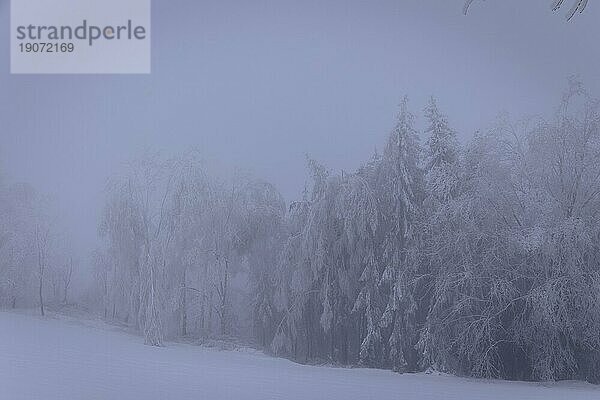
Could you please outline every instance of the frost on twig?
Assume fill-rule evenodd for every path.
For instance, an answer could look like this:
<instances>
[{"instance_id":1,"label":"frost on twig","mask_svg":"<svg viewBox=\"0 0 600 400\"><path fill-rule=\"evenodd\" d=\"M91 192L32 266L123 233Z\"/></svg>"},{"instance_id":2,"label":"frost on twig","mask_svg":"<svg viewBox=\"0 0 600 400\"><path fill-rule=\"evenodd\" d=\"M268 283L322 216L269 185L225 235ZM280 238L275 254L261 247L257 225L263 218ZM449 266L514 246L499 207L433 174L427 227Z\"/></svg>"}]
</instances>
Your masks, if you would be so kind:
<instances>
[{"instance_id":1,"label":"frost on twig","mask_svg":"<svg viewBox=\"0 0 600 400\"><path fill-rule=\"evenodd\" d=\"M577 12L582 13L585 9L588 3L588 0L575 0L572 6L567 13L566 16L567 21L571 20ZM556 11L560 9L564 4L564 0L553 0L551 7L552 11ZM466 15L470 7L474 0L466 0L463 9L463 14Z\"/></svg>"}]
</instances>

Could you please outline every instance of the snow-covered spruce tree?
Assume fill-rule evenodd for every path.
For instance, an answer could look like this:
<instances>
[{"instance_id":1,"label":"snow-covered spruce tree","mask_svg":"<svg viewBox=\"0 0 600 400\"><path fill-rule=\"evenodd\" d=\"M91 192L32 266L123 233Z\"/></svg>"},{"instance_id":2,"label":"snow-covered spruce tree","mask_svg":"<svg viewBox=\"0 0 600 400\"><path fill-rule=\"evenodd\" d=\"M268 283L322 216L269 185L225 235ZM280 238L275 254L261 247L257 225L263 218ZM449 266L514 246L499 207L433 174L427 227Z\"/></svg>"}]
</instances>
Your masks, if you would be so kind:
<instances>
[{"instance_id":1,"label":"snow-covered spruce tree","mask_svg":"<svg viewBox=\"0 0 600 400\"><path fill-rule=\"evenodd\" d=\"M415 296L422 297L418 283L419 263L417 251L419 234L416 222L420 214L424 192L422 171L419 165L421 153L414 124L414 117L408 109L408 100L406 96L401 102L396 124L388 139L374 184L376 188L380 213L380 220L378 232L379 254L385 267L379 284L382 290L387 290L389 299L380 323L381 327L389 329L387 355L388 361L395 370L416 370L418 366L418 357L416 347L419 327L423 322L426 312L417 303Z\"/></svg>"},{"instance_id":2,"label":"snow-covered spruce tree","mask_svg":"<svg viewBox=\"0 0 600 400\"><path fill-rule=\"evenodd\" d=\"M361 342L358 354L362 362L371 365L380 365L383 355L383 350L379 324L385 301L378 292L378 281L382 271L376 252L376 242L375 237L378 221L377 201L372 188L364 177L359 174L343 174L329 178L324 198L315 203L312 216L311 229L306 241L309 253L319 254L319 257L311 259L312 265L323 271L320 296L322 304L321 326L328 337L328 351L330 359L348 360L349 338L344 330L351 329L351 323L356 317L362 326L358 333ZM336 341L340 342L341 348L338 348Z\"/></svg>"},{"instance_id":3,"label":"snow-covered spruce tree","mask_svg":"<svg viewBox=\"0 0 600 400\"><path fill-rule=\"evenodd\" d=\"M323 346L324 333L331 327L331 313L329 291L329 277L335 264L333 259L332 248L336 239L336 232L341 232L334 224L331 217L334 212L334 200L337 189L333 183L331 175L325 167L314 160L309 159L308 164L313 182L309 205L303 226L300 227L298 260L293 263L303 269L292 274L293 295L290 304L291 311L297 308L299 325L295 327L293 331L302 332L306 342L296 344L304 347L305 360L325 357Z\"/></svg>"},{"instance_id":4,"label":"snow-covered spruce tree","mask_svg":"<svg viewBox=\"0 0 600 400\"><path fill-rule=\"evenodd\" d=\"M356 174L344 176L344 186L340 205L339 205L344 228L344 235L341 239L345 254L344 259L344 265L340 265L336 275L340 282L337 314L345 321L343 329L351 329L349 311L356 313L363 328L359 332L359 337L361 341L359 353L360 361L368 365L380 365L384 357L384 346L380 329L381 316L385 306L385 298L381 294L379 286L383 267L379 260L376 237L379 220L378 204L372 187L364 175ZM349 356L345 355L343 359L347 360ZM355 286L359 287L357 294Z\"/></svg>"},{"instance_id":5,"label":"snow-covered spruce tree","mask_svg":"<svg viewBox=\"0 0 600 400\"><path fill-rule=\"evenodd\" d=\"M426 187L429 201L434 206L440 203L445 203L457 195L459 184L459 148L456 136L456 132L450 128L446 116L439 111L436 100L431 96L428 104L425 109L425 117L427 118L428 126L425 132L427 136L425 161L426 183Z\"/></svg>"},{"instance_id":6,"label":"snow-covered spruce tree","mask_svg":"<svg viewBox=\"0 0 600 400\"><path fill-rule=\"evenodd\" d=\"M459 193L459 177L460 173L459 156L459 149L455 132L449 126L446 117L438 109L436 100L432 97L425 109L425 114L427 121L427 136L424 162L425 182L425 198L423 204L423 217L420 231L425 259L423 263L423 269L427 271L423 284L426 288L427 295L421 299L425 302L431 302L426 324L420 335L419 348L423 353L422 368L431 365L440 368L444 362L440 362L440 355L435 353L439 347L431 342L437 338L437 333L444 334L443 328L437 329L432 323L432 314L440 307L435 305L440 301L440 295L433 288L437 288L441 277L451 274L448 260L438 247L446 244L441 241L442 236L452 229L450 224L445 219L445 215L453 215L451 210L455 207L457 197Z\"/></svg>"},{"instance_id":7,"label":"snow-covered spruce tree","mask_svg":"<svg viewBox=\"0 0 600 400\"><path fill-rule=\"evenodd\" d=\"M301 321L311 294L311 278L307 262L302 255L303 248L302 244L303 232L309 215L311 202L309 197L308 190L305 189L303 199L292 203L289 207L289 211L284 222L285 239L277 261L274 280L275 287L274 302L277 318L271 347L275 354L286 353L298 360L301 346L300 337L303 333L301 329ZM307 358L310 353L310 348L306 350Z\"/></svg>"},{"instance_id":8,"label":"snow-covered spruce tree","mask_svg":"<svg viewBox=\"0 0 600 400\"><path fill-rule=\"evenodd\" d=\"M377 347L377 357L381 358L381 340L377 335L382 308L381 302L371 298L365 287L369 287L368 279L375 285L378 281L365 273L378 269L372 268L376 258L374 236L377 223L376 202L370 187L364 178L357 174L330 175L323 166L313 161L308 161L314 179L312 193L301 202L292 204L291 217L294 224L280 261L280 270L278 303L283 314L274 342L275 349L292 348L296 354L302 348L305 354L304 359L323 358L345 362L358 355L359 349L354 350L354 342L359 339L363 349ZM363 289L357 301L358 283L363 274ZM353 321L360 322L358 332ZM305 338L303 343L299 341L300 336Z\"/></svg>"}]
</instances>

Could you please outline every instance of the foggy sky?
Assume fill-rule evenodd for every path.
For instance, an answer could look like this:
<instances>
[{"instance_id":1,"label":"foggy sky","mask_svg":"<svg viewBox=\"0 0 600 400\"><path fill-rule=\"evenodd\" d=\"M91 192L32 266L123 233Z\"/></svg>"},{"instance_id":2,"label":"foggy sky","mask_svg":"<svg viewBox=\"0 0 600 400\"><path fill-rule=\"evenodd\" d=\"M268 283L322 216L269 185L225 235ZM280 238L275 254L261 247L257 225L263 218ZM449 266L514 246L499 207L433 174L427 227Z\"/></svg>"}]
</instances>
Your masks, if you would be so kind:
<instances>
[{"instance_id":1,"label":"foggy sky","mask_svg":"<svg viewBox=\"0 0 600 400\"><path fill-rule=\"evenodd\" d=\"M275 183L288 201L299 196L306 180L305 153L336 169L354 169L382 145L393 124L398 102L408 94L412 111L421 112L429 95L435 95L463 140L490 123L503 109L516 116L554 110L568 75L579 74L593 94L600 96L600 58L598 51L600 6L591 1L585 13L566 23L562 13L551 13L548 0L492 0L474 3L468 16L462 16L463 0L315 1L220 1L174 0L153 2L152 75L49 75L31 76L9 75L9 1L0 0L0 174L6 182L25 181L54 197L66 227L74 236L73 244L83 256L97 245L96 231L105 182L126 161L149 149L169 155L195 147L218 165L237 166Z\"/></svg>"}]
</instances>

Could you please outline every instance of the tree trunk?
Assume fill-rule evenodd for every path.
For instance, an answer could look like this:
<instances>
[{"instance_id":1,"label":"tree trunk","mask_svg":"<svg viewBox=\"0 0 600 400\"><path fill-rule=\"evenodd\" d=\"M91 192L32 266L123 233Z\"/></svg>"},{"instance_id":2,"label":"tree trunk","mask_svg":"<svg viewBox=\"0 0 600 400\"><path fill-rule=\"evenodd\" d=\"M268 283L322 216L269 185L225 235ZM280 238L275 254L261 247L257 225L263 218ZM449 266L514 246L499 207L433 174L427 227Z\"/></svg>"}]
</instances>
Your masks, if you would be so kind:
<instances>
[{"instance_id":1,"label":"tree trunk","mask_svg":"<svg viewBox=\"0 0 600 400\"><path fill-rule=\"evenodd\" d=\"M105 274L105 278L103 283L104 287L104 317L106 320L108 313L108 306L109 302L108 293L108 278L106 272Z\"/></svg>"},{"instance_id":2,"label":"tree trunk","mask_svg":"<svg viewBox=\"0 0 600 400\"><path fill-rule=\"evenodd\" d=\"M199 271L198 278L198 287L202 289L201 299L200 322L200 328L201 334L204 338L206 335L205 329L206 325L206 314L207 292L207 283L206 285L207 277L207 263L204 263L203 273L202 277Z\"/></svg>"},{"instance_id":3,"label":"tree trunk","mask_svg":"<svg viewBox=\"0 0 600 400\"><path fill-rule=\"evenodd\" d=\"M312 334L311 329L311 322L312 306L312 302L313 301L309 300L307 306L307 311L304 318L305 322L306 340L306 363L312 358L311 347L311 338Z\"/></svg>"},{"instance_id":4,"label":"tree trunk","mask_svg":"<svg viewBox=\"0 0 600 400\"><path fill-rule=\"evenodd\" d=\"M187 313L186 294L187 290L186 289L186 277L185 268L183 273L182 280L182 297L181 302L182 300L181 309L182 322L181 329L181 333L184 338L187 334Z\"/></svg>"},{"instance_id":5,"label":"tree trunk","mask_svg":"<svg viewBox=\"0 0 600 400\"><path fill-rule=\"evenodd\" d=\"M332 318L330 330L330 357L331 361L334 361L335 353L335 330L336 320L335 305L336 307L335 301L333 301L332 310Z\"/></svg>"},{"instance_id":6,"label":"tree trunk","mask_svg":"<svg viewBox=\"0 0 600 400\"><path fill-rule=\"evenodd\" d=\"M226 258L225 263L224 280L222 289L221 310L221 334L223 335L227 334L227 330L226 311L227 305L228 283L228 261Z\"/></svg>"},{"instance_id":7,"label":"tree trunk","mask_svg":"<svg viewBox=\"0 0 600 400\"><path fill-rule=\"evenodd\" d=\"M43 293L43 275L40 275L39 282L39 295L40 307L41 315L44 316L45 314L44 310Z\"/></svg>"},{"instance_id":8,"label":"tree trunk","mask_svg":"<svg viewBox=\"0 0 600 400\"><path fill-rule=\"evenodd\" d=\"M298 335L294 335L293 344L294 359L297 360L298 360Z\"/></svg>"},{"instance_id":9,"label":"tree trunk","mask_svg":"<svg viewBox=\"0 0 600 400\"><path fill-rule=\"evenodd\" d=\"M208 304L209 312L207 323L207 333L209 337L212 333L212 329L213 311L212 303L213 299L213 291L211 290L210 292Z\"/></svg>"},{"instance_id":10,"label":"tree trunk","mask_svg":"<svg viewBox=\"0 0 600 400\"><path fill-rule=\"evenodd\" d=\"M335 337L334 328L333 323L330 329L330 352L329 350L330 355L330 359L333 363L334 359L335 353L334 347L334 343Z\"/></svg>"}]
</instances>

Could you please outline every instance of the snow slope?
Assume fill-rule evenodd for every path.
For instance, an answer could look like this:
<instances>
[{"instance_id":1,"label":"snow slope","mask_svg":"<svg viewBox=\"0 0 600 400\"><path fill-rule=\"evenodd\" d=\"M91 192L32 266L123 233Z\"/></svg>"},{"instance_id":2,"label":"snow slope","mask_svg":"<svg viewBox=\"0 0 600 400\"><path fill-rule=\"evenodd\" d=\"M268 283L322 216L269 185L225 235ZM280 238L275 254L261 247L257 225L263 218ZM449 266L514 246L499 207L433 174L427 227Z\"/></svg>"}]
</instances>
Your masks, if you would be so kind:
<instances>
[{"instance_id":1,"label":"snow slope","mask_svg":"<svg viewBox=\"0 0 600 400\"><path fill-rule=\"evenodd\" d=\"M218 400L223 399L296 399L300 400L321 399L379 399L425 400L430 399L529 399L600 399L600 387L582 383L537 384L467 379L446 376L419 374L396 374L389 371L306 366L252 352L224 351L181 344L170 344L163 348L145 346L142 339L100 323L81 322L62 318L46 318L0 311L0 399L86 400L101 399L170 399Z\"/></svg>"}]
</instances>

